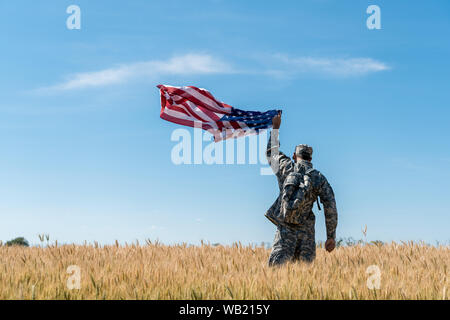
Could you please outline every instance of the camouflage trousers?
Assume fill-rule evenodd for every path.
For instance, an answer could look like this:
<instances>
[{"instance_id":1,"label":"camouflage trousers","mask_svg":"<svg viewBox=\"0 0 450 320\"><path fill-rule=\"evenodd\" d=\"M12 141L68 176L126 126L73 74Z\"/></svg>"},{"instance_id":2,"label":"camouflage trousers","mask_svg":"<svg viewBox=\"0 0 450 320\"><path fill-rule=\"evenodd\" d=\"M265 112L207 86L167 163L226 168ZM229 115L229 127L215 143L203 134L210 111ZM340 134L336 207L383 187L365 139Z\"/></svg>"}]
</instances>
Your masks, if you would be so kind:
<instances>
[{"instance_id":1,"label":"camouflage trousers","mask_svg":"<svg viewBox=\"0 0 450 320\"><path fill-rule=\"evenodd\" d=\"M312 213L303 224L297 228L294 228L283 225L279 225L276 232L271 254L268 262L269 266L275 266L280 265L288 261L297 261L312 262L315 258L316 253L315 236L315 215Z\"/></svg>"}]
</instances>

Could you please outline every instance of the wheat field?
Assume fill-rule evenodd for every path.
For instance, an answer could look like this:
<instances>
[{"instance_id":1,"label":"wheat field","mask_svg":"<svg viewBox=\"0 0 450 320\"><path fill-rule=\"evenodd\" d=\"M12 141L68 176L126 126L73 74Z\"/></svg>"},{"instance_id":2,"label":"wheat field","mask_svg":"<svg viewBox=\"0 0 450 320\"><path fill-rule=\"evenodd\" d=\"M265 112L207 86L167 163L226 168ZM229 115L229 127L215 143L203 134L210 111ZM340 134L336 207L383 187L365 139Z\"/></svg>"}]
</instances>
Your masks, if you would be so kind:
<instances>
[{"instance_id":1,"label":"wheat field","mask_svg":"<svg viewBox=\"0 0 450 320\"><path fill-rule=\"evenodd\" d=\"M322 248L317 248L317 258L312 264L290 263L278 268L269 268L266 264L270 250L263 247L235 244L231 246L214 246L203 244L199 246L178 245L168 246L157 243L114 245L101 246L97 244L73 245L49 245L45 247L0 247L0 299L448 299L450 251L449 246L431 246L409 242L400 244L369 245L370 244L341 247L329 254Z\"/></svg>"}]
</instances>

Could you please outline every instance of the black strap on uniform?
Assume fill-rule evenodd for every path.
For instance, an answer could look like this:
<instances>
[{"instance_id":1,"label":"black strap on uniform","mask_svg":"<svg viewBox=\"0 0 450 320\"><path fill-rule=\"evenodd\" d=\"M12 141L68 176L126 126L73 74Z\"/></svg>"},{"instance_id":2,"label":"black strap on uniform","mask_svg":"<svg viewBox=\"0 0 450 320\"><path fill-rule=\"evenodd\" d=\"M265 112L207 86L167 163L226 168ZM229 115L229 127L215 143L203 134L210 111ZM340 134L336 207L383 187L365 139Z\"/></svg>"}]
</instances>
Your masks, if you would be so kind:
<instances>
[{"instance_id":1,"label":"black strap on uniform","mask_svg":"<svg viewBox=\"0 0 450 320\"><path fill-rule=\"evenodd\" d=\"M311 169L307 169L305 173L305 175L308 175L312 172L316 170L313 168L309 168ZM319 200L317 197L317 204L319 211L321 210L320 203L319 205Z\"/></svg>"}]
</instances>

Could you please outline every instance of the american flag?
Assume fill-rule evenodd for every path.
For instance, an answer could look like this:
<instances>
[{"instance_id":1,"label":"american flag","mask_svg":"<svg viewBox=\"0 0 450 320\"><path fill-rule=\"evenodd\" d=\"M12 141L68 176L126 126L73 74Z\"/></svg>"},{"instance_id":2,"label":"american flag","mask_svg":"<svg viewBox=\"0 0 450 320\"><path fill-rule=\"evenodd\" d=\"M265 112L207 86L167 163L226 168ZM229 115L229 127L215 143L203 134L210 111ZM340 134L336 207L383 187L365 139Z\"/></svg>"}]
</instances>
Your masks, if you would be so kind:
<instances>
[{"instance_id":1,"label":"american flag","mask_svg":"<svg viewBox=\"0 0 450 320\"><path fill-rule=\"evenodd\" d=\"M215 142L230 138L235 138L252 134L259 134L261 130L269 129L272 125L272 118L281 110L270 110L265 112L253 111L246 111L232 107L215 99L211 93L204 89L191 86L178 87L163 85L158 85L161 97L161 108L160 117L166 120L177 124L204 129L211 133L214 137Z\"/></svg>"}]
</instances>

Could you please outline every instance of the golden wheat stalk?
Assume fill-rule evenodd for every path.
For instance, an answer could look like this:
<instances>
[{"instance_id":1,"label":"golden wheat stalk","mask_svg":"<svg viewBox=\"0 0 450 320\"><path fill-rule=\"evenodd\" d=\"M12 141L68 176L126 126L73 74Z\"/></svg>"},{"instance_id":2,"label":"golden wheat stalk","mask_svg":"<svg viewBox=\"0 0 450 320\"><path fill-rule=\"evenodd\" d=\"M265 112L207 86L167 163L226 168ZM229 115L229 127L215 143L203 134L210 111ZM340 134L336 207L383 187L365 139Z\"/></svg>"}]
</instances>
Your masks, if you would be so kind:
<instances>
[{"instance_id":1,"label":"golden wheat stalk","mask_svg":"<svg viewBox=\"0 0 450 320\"><path fill-rule=\"evenodd\" d=\"M93 245L71 245L40 247L0 247L0 299L222 299L449 299L446 293L450 255L449 246L430 246L414 243L375 245L360 245L337 248L332 254L318 247L316 260L312 264L289 263L279 268L269 268L266 263L270 252L263 247L236 245L228 246L212 246L204 244L197 247L184 244L169 246L147 241L147 245L134 244L102 246L97 243ZM79 279L79 289L69 289L68 285ZM68 273L69 266L76 266L75 270ZM372 282L380 288L369 287Z\"/></svg>"}]
</instances>

